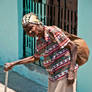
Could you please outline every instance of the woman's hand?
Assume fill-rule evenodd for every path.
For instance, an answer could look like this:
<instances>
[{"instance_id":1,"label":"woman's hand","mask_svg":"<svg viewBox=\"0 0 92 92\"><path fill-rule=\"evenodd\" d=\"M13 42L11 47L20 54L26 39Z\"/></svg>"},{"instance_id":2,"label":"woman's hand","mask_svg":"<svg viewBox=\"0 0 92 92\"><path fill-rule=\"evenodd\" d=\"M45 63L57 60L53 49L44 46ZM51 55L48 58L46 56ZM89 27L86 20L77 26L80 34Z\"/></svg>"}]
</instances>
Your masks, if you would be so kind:
<instances>
[{"instance_id":1,"label":"woman's hand","mask_svg":"<svg viewBox=\"0 0 92 92\"><path fill-rule=\"evenodd\" d=\"M68 80L67 78L68 82L68 85L70 85L74 83L75 77L74 67L75 66L71 65L68 73Z\"/></svg>"},{"instance_id":2,"label":"woman's hand","mask_svg":"<svg viewBox=\"0 0 92 92\"><path fill-rule=\"evenodd\" d=\"M38 60L39 60L39 58L34 56L31 56L20 60L14 61L10 63L6 63L4 66L4 70L6 71L11 70L14 66L22 64L26 64L34 62Z\"/></svg>"},{"instance_id":3,"label":"woman's hand","mask_svg":"<svg viewBox=\"0 0 92 92\"><path fill-rule=\"evenodd\" d=\"M68 74L68 80L67 78L68 84L68 85L72 85L74 83L75 77L74 79L75 75L73 71L72 73L71 70Z\"/></svg>"},{"instance_id":4,"label":"woman's hand","mask_svg":"<svg viewBox=\"0 0 92 92\"><path fill-rule=\"evenodd\" d=\"M12 69L14 65L12 64L14 63L6 63L4 66L4 71L8 71Z\"/></svg>"}]
</instances>

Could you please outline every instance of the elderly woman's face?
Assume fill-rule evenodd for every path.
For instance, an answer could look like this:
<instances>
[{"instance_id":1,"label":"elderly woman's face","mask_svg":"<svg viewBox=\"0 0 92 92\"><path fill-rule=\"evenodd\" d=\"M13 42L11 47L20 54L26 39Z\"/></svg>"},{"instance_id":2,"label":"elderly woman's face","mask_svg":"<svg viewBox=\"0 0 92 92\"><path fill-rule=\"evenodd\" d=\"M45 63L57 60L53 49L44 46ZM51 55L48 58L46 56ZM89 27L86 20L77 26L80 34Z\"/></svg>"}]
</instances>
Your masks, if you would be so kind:
<instances>
[{"instance_id":1,"label":"elderly woman's face","mask_svg":"<svg viewBox=\"0 0 92 92\"><path fill-rule=\"evenodd\" d=\"M38 36L38 32L39 30L38 29L39 25L31 24L29 24L26 29L24 28L26 31L27 35L31 36L32 37Z\"/></svg>"}]
</instances>

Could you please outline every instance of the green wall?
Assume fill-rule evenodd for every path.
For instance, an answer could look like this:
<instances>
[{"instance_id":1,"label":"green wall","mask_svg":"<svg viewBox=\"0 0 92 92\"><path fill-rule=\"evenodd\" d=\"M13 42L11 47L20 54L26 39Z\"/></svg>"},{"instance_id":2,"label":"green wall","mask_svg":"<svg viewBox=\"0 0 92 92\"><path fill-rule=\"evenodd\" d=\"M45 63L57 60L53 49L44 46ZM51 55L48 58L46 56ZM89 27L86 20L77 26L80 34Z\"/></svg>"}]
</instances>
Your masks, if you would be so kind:
<instances>
[{"instance_id":1,"label":"green wall","mask_svg":"<svg viewBox=\"0 0 92 92\"><path fill-rule=\"evenodd\" d=\"M10 62L18 59L23 57L23 34L21 22L22 18L23 10L22 12L23 6L23 0L0 0L0 64L2 64L2 65L6 62Z\"/></svg>"},{"instance_id":2,"label":"green wall","mask_svg":"<svg viewBox=\"0 0 92 92\"><path fill-rule=\"evenodd\" d=\"M17 14L18 20L17 19L18 27L18 56L19 60L21 58L23 58L23 29L22 24L23 10L23 0L17 0L17 10L18 16Z\"/></svg>"},{"instance_id":3,"label":"green wall","mask_svg":"<svg viewBox=\"0 0 92 92\"><path fill-rule=\"evenodd\" d=\"M3 63L13 61L17 59L18 59L18 20L17 13L18 15L17 8L17 1L15 0L0 0L0 64L5 64Z\"/></svg>"},{"instance_id":4,"label":"green wall","mask_svg":"<svg viewBox=\"0 0 92 92\"><path fill-rule=\"evenodd\" d=\"M78 0L78 36L82 37L80 38L84 38L84 39L87 43L90 50L90 56L88 62L84 65L79 68L78 73L78 78L77 89L78 91L76 92L92 92L92 0Z\"/></svg>"},{"instance_id":5,"label":"green wall","mask_svg":"<svg viewBox=\"0 0 92 92\"><path fill-rule=\"evenodd\" d=\"M23 10L23 0L0 0L0 65L4 65L7 62L12 62L19 59L23 57L23 31L21 23L22 22ZM41 74L35 71L31 71L26 67L24 65L21 65L14 67L12 70L18 73L24 77L34 81L43 86L47 87L48 85L48 76L46 76L43 74ZM10 74L9 76L11 76Z\"/></svg>"}]
</instances>

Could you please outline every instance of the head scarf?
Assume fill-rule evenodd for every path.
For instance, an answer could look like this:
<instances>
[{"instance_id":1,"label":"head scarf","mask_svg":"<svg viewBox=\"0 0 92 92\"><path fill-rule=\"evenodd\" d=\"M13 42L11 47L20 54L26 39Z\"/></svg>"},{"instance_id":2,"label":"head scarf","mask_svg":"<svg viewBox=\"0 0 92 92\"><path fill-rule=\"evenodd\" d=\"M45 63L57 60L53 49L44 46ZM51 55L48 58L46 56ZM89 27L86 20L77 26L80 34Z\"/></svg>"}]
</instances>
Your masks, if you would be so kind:
<instances>
[{"instance_id":1,"label":"head scarf","mask_svg":"<svg viewBox=\"0 0 92 92\"><path fill-rule=\"evenodd\" d=\"M36 15L31 12L32 13L29 13L23 16L22 23L22 25L25 25L30 23L33 24L41 24L42 26L42 23L38 18Z\"/></svg>"}]
</instances>

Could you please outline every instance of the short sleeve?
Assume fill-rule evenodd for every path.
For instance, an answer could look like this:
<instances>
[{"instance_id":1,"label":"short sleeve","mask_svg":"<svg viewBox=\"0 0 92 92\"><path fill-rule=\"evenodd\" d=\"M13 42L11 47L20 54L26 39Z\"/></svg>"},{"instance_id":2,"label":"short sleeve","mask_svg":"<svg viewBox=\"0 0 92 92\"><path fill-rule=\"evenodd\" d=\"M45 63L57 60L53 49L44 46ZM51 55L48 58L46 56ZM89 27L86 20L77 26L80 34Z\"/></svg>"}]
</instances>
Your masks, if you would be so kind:
<instances>
[{"instance_id":1,"label":"short sleeve","mask_svg":"<svg viewBox=\"0 0 92 92\"><path fill-rule=\"evenodd\" d=\"M61 29L55 26L52 26L49 30L49 32L53 33L53 35L55 39L61 48L64 48L70 41L70 40L64 33Z\"/></svg>"}]
</instances>

